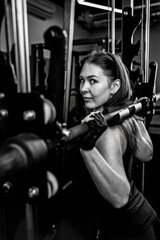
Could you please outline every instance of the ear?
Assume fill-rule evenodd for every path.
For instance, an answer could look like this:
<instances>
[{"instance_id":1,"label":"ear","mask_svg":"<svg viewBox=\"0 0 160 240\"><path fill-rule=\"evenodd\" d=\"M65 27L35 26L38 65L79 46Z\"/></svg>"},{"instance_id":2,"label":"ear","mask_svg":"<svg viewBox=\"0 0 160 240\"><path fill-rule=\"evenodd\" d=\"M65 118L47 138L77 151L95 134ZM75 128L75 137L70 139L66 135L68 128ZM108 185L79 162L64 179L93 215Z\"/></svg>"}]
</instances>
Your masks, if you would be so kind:
<instances>
[{"instance_id":1,"label":"ear","mask_svg":"<svg viewBox=\"0 0 160 240\"><path fill-rule=\"evenodd\" d=\"M111 86L111 93L114 94L120 89L121 83L120 79L116 79L116 81L115 79Z\"/></svg>"}]
</instances>

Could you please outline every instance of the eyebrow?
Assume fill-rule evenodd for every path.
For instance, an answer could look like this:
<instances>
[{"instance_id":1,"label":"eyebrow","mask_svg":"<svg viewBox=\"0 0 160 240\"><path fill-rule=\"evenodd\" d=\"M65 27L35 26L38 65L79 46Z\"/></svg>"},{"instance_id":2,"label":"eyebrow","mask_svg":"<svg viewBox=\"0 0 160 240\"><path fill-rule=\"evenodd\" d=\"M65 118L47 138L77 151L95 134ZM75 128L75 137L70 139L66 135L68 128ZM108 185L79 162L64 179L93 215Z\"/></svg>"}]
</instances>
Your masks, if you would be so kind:
<instances>
[{"instance_id":1,"label":"eyebrow","mask_svg":"<svg viewBox=\"0 0 160 240\"><path fill-rule=\"evenodd\" d=\"M90 75L87 77L97 77L98 79L98 76L96 75Z\"/></svg>"},{"instance_id":2,"label":"eyebrow","mask_svg":"<svg viewBox=\"0 0 160 240\"><path fill-rule=\"evenodd\" d=\"M86 77L89 78L93 77L100 78L96 75L90 75ZM81 74L80 77L83 77Z\"/></svg>"}]
</instances>

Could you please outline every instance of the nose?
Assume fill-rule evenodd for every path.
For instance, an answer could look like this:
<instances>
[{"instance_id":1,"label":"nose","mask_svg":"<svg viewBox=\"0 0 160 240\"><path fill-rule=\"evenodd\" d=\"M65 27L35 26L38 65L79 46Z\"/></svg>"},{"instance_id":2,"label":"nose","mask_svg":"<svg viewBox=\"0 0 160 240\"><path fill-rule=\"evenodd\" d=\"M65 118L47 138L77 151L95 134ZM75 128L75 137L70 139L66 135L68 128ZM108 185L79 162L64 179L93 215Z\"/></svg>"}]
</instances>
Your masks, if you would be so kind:
<instances>
[{"instance_id":1,"label":"nose","mask_svg":"<svg viewBox=\"0 0 160 240\"><path fill-rule=\"evenodd\" d=\"M82 94L87 93L89 90L89 83L86 81L84 81L84 82L80 84L80 90Z\"/></svg>"}]
</instances>

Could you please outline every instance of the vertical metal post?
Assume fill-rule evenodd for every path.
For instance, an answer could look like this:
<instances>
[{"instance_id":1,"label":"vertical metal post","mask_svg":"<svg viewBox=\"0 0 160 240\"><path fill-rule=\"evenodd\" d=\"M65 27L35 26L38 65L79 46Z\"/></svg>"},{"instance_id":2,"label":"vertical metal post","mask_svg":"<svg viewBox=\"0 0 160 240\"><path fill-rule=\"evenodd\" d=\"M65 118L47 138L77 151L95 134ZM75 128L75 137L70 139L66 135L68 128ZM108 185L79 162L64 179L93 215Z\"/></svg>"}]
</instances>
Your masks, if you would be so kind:
<instances>
[{"instance_id":1,"label":"vertical metal post","mask_svg":"<svg viewBox=\"0 0 160 240\"><path fill-rule=\"evenodd\" d=\"M115 0L112 0L112 23L111 28L112 32L111 36L112 34L112 53L115 54Z\"/></svg>"},{"instance_id":2,"label":"vertical metal post","mask_svg":"<svg viewBox=\"0 0 160 240\"><path fill-rule=\"evenodd\" d=\"M149 78L149 48L150 32L150 0L146 0L146 15L145 30L145 44L144 42L145 46L145 75L144 82L147 83Z\"/></svg>"},{"instance_id":3,"label":"vertical metal post","mask_svg":"<svg viewBox=\"0 0 160 240\"><path fill-rule=\"evenodd\" d=\"M75 8L75 0L65 0L64 5L64 25L63 29L67 32L68 36L68 43L67 56L66 71L66 78L64 84L64 120L67 124L68 120L69 102L70 89L71 77L72 58L73 41L74 27Z\"/></svg>"},{"instance_id":4,"label":"vertical metal post","mask_svg":"<svg viewBox=\"0 0 160 240\"><path fill-rule=\"evenodd\" d=\"M110 11L108 11L108 15L107 19L108 23L107 33L108 37L108 43L107 48L108 46L107 50L108 52L112 52L111 51L112 46L110 46L111 36L111 16L109 15L111 15ZM110 7L110 0L106 1L108 2L108 6Z\"/></svg>"},{"instance_id":5,"label":"vertical metal post","mask_svg":"<svg viewBox=\"0 0 160 240\"><path fill-rule=\"evenodd\" d=\"M22 3L23 20L24 28L24 40L25 56L24 54L25 61L25 65L26 81L26 92L30 92L31 91L31 87L30 70L30 64L29 43L28 27L28 23L27 6L27 0L23 0Z\"/></svg>"},{"instance_id":6,"label":"vertical metal post","mask_svg":"<svg viewBox=\"0 0 160 240\"><path fill-rule=\"evenodd\" d=\"M8 2L7 0L3 0L5 13L5 26L6 38L6 42L8 57L8 63L10 67L12 72L12 76L15 84L16 82L17 84L17 79L16 77L14 65L12 64L11 53L10 55L11 47L11 36L10 21L10 16Z\"/></svg>"},{"instance_id":7,"label":"vertical metal post","mask_svg":"<svg viewBox=\"0 0 160 240\"><path fill-rule=\"evenodd\" d=\"M146 9L145 28L145 40L144 45L145 43L145 48L144 65L144 83L148 83L149 79L149 48L150 32L150 0L146 0L146 7L145 11ZM146 164L142 163L142 193L144 193L144 187L145 183L144 185L145 173L145 165ZM142 8L144 7L142 4Z\"/></svg>"},{"instance_id":8,"label":"vertical metal post","mask_svg":"<svg viewBox=\"0 0 160 240\"><path fill-rule=\"evenodd\" d=\"M33 225L34 227L33 214L33 209L31 204L30 203L26 203L25 206L26 223L27 239L28 240L35 240L35 234L34 229Z\"/></svg>"},{"instance_id":9,"label":"vertical metal post","mask_svg":"<svg viewBox=\"0 0 160 240\"><path fill-rule=\"evenodd\" d=\"M33 205L32 201L34 198L39 196L39 188L34 186L28 189L28 196L31 202L27 202L25 205L26 224L27 236L27 240L38 240L37 229L37 217L35 213L37 213L33 210L36 210L34 204Z\"/></svg>"},{"instance_id":10,"label":"vertical metal post","mask_svg":"<svg viewBox=\"0 0 160 240\"><path fill-rule=\"evenodd\" d=\"M12 15L13 29L15 48L16 68L18 83L18 92L26 93L31 91L30 74L29 55L28 38L28 34L27 13L26 0L21 1L17 0L13 0L11 1Z\"/></svg>"},{"instance_id":11,"label":"vertical metal post","mask_svg":"<svg viewBox=\"0 0 160 240\"><path fill-rule=\"evenodd\" d=\"M10 28L9 13L8 2L7 0L3 0L5 13L5 25L6 39L6 44L9 57L9 64L10 62L10 57L9 52L11 49L11 44L10 39L11 41Z\"/></svg>"},{"instance_id":12,"label":"vertical metal post","mask_svg":"<svg viewBox=\"0 0 160 240\"><path fill-rule=\"evenodd\" d=\"M130 5L132 13L132 17L134 14L134 0L130 0ZM133 44L134 41L133 34L131 38L131 43ZM133 62L131 62L131 70L133 70Z\"/></svg>"},{"instance_id":13,"label":"vertical metal post","mask_svg":"<svg viewBox=\"0 0 160 240\"><path fill-rule=\"evenodd\" d=\"M143 80L144 78L144 74L145 70L144 65L144 58L145 60L144 54L145 50L144 52L145 47L144 44L145 46L144 41L144 0L142 0L142 4L141 17L142 21L141 22L141 53L140 57L141 69Z\"/></svg>"}]
</instances>

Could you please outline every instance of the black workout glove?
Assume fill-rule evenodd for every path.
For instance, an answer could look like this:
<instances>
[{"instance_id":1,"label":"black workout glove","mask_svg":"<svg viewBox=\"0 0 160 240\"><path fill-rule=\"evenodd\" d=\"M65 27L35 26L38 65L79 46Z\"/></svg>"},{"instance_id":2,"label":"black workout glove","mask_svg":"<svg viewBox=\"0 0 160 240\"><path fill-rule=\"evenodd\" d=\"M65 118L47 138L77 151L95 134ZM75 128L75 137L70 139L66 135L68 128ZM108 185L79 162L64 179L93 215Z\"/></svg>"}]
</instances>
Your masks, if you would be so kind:
<instances>
[{"instance_id":1,"label":"black workout glove","mask_svg":"<svg viewBox=\"0 0 160 240\"><path fill-rule=\"evenodd\" d=\"M100 112L95 112L90 115L91 118L95 118L94 119L87 122L85 122L88 126L89 130L86 135L85 135L80 138L79 147L84 150L90 150L94 147L96 142L101 135L107 128L108 127L107 123L104 118L104 115Z\"/></svg>"}]
</instances>

